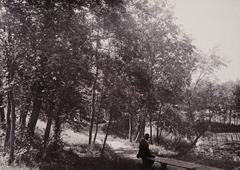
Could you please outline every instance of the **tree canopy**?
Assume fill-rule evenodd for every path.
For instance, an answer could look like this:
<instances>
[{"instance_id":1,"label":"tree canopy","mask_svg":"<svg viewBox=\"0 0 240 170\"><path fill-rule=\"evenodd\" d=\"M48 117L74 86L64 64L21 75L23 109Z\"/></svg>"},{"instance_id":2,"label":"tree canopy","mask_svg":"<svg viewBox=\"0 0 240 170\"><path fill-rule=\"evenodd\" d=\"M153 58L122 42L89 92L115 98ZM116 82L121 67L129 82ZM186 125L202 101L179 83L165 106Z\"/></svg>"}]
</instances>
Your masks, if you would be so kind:
<instances>
[{"instance_id":1,"label":"tree canopy","mask_svg":"<svg viewBox=\"0 0 240 170\"><path fill-rule=\"evenodd\" d=\"M135 1L113 0L73 0L69 1L37 0L1 0L0 21L0 46L1 94L0 103L7 107L6 120L6 127L5 150L10 152L10 162L14 161L14 150L19 148L13 144L23 138L22 144L26 142L28 147L38 147L44 157L49 144L61 145L61 128L68 123L73 128L81 128L86 123L90 126L89 135L89 146L95 142L97 134L97 130L93 139L94 125L102 121L106 123L106 135L103 146L103 152L109 133L120 127L122 136L128 136L130 140L137 139L145 132L145 127L150 126L152 140L152 128L157 127L157 141L163 130L176 136L177 140L187 139L195 144L202 133L197 130L200 123L206 123L207 115L209 119L218 114L223 118L234 109L239 112L239 87L234 92L235 106L233 102L232 88L223 85L219 86L205 79L205 75L210 75L215 69L224 64L215 54L208 56L200 53L192 43L190 37L185 34L175 22L171 5L167 5L163 2L140 0ZM36 146L36 124L40 119L46 122L46 126L41 145ZM1 122L5 122L4 110L1 110ZM52 125L54 126L53 139L50 133ZM195 72L199 74L198 79L194 78ZM199 124L201 112L204 117ZM202 59L207 56L210 62Z\"/></svg>"}]
</instances>

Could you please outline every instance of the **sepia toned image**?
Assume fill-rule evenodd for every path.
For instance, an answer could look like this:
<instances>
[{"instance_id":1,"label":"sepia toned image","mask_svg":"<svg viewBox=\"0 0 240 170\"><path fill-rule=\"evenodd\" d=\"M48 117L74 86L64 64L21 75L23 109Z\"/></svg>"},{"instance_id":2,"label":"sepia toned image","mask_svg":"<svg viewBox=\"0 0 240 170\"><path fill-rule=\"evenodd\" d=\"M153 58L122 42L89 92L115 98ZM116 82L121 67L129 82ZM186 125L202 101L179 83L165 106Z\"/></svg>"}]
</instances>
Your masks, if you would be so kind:
<instances>
[{"instance_id":1,"label":"sepia toned image","mask_svg":"<svg viewBox=\"0 0 240 170\"><path fill-rule=\"evenodd\" d=\"M240 170L240 0L0 0L0 170L192 170Z\"/></svg>"}]
</instances>

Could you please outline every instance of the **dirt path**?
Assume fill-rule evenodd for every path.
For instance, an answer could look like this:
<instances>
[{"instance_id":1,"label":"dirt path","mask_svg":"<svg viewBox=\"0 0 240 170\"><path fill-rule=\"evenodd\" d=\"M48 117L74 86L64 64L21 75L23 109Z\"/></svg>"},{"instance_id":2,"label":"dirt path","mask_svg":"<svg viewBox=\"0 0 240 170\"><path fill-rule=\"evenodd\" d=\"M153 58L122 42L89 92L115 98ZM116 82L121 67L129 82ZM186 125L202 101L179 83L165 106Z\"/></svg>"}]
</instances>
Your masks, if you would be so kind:
<instances>
[{"instance_id":1,"label":"dirt path","mask_svg":"<svg viewBox=\"0 0 240 170\"><path fill-rule=\"evenodd\" d=\"M113 150L116 153L128 159L132 159L141 162L141 160L136 158L136 155L138 151L138 144L133 144L126 140L118 138L119 137L108 136L107 143ZM73 130L69 129L64 129L62 133L62 141L70 145L88 144L88 129L81 131L81 133L75 132ZM97 138L97 143L102 144L104 139L105 135L103 131L99 131ZM221 170L221 169L196 164L199 168L196 170ZM38 130L42 131L45 127L45 123L40 121L38 121ZM157 147L160 153L165 154L163 153L169 152L161 148ZM167 168L170 170L182 170L181 168L171 167ZM150 145L150 149L151 149L155 150L157 146Z\"/></svg>"},{"instance_id":2,"label":"dirt path","mask_svg":"<svg viewBox=\"0 0 240 170\"><path fill-rule=\"evenodd\" d=\"M133 144L129 142L126 140L115 137L109 136L107 142L108 145L112 148L115 153L119 154L124 157L128 159L133 159L133 160L141 162L141 160L136 158L136 155L138 151L138 147L137 144ZM70 144L84 144L88 143L88 132L86 131L80 134L78 133L76 133L71 130L68 129L63 131L63 138L64 142L66 142ZM196 164L199 168L196 170L221 170L221 169L210 167L202 165ZM105 136L106 135L102 132L101 131L98 135L97 143L102 144ZM167 168L170 170L182 170L181 168L171 167ZM166 150L162 150L161 153L166 152ZM150 146L150 148L153 148L155 146Z\"/></svg>"}]
</instances>

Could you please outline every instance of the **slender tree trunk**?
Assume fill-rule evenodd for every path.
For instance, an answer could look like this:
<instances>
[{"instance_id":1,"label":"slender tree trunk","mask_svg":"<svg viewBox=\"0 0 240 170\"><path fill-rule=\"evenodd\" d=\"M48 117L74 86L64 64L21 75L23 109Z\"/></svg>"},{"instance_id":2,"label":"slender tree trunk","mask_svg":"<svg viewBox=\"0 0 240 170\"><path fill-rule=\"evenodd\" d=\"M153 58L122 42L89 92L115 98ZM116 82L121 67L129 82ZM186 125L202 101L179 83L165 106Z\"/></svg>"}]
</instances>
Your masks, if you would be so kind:
<instances>
[{"instance_id":1,"label":"slender tree trunk","mask_svg":"<svg viewBox=\"0 0 240 170\"><path fill-rule=\"evenodd\" d=\"M5 112L4 112L4 107L2 106L0 107L0 121L2 125L5 122ZM2 105L2 104L1 104Z\"/></svg>"},{"instance_id":2,"label":"slender tree trunk","mask_svg":"<svg viewBox=\"0 0 240 170\"><path fill-rule=\"evenodd\" d=\"M232 109L230 109L229 116L229 124L231 124L232 118Z\"/></svg>"},{"instance_id":3,"label":"slender tree trunk","mask_svg":"<svg viewBox=\"0 0 240 170\"><path fill-rule=\"evenodd\" d=\"M30 104L30 98L26 100L26 103L23 107L20 112L20 118L19 122L20 126L22 129L26 127L26 122L27 114L29 110Z\"/></svg>"},{"instance_id":4,"label":"slender tree trunk","mask_svg":"<svg viewBox=\"0 0 240 170\"><path fill-rule=\"evenodd\" d=\"M89 143L87 144L91 145L92 141L92 135L93 127L95 116L95 100L96 94L95 90L96 92L96 87L98 75L98 67L95 74L95 78L92 88L92 100L91 105L92 103L91 108L91 119L89 131Z\"/></svg>"},{"instance_id":5,"label":"slender tree trunk","mask_svg":"<svg viewBox=\"0 0 240 170\"><path fill-rule=\"evenodd\" d=\"M27 112L26 114L25 109L24 109L20 110L19 124L21 128L27 127L26 126L26 122Z\"/></svg>"},{"instance_id":6,"label":"slender tree trunk","mask_svg":"<svg viewBox=\"0 0 240 170\"><path fill-rule=\"evenodd\" d=\"M146 114L147 116L146 111L144 111L144 114L142 116L141 126L141 130L140 137L143 137L145 133L146 119Z\"/></svg>"},{"instance_id":7,"label":"slender tree trunk","mask_svg":"<svg viewBox=\"0 0 240 170\"><path fill-rule=\"evenodd\" d=\"M59 101L58 106L57 113L55 113L54 120L55 124L54 129L54 143L58 145L60 141L61 133L61 119L62 105L62 101L60 98Z\"/></svg>"},{"instance_id":8,"label":"slender tree trunk","mask_svg":"<svg viewBox=\"0 0 240 170\"><path fill-rule=\"evenodd\" d=\"M159 140L160 140L161 135L162 137L163 127L161 127L159 133L160 131L159 136ZM159 143L160 143L161 142L159 142Z\"/></svg>"},{"instance_id":9,"label":"slender tree trunk","mask_svg":"<svg viewBox=\"0 0 240 170\"><path fill-rule=\"evenodd\" d=\"M137 142L139 140L141 133L141 126L139 124L139 127L137 131L136 136L134 141Z\"/></svg>"},{"instance_id":10,"label":"slender tree trunk","mask_svg":"<svg viewBox=\"0 0 240 170\"><path fill-rule=\"evenodd\" d=\"M143 118L147 115L143 114L145 115L140 115L139 119L138 123L139 121L136 135L135 142L136 142L141 138L144 136L145 130L145 118Z\"/></svg>"},{"instance_id":11,"label":"slender tree trunk","mask_svg":"<svg viewBox=\"0 0 240 170\"><path fill-rule=\"evenodd\" d=\"M82 113L83 112L79 111L79 119L81 123L82 121Z\"/></svg>"},{"instance_id":12,"label":"slender tree trunk","mask_svg":"<svg viewBox=\"0 0 240 170\"><path fill-rule=\"evenodd\" d=\"M5 117L4 108L3 103L4 105L3 101L4 99L4 95L1 91L0 94L0 123L2 126L5 121ZM1 78L0 81L0 86L1 88L3 84Z\"/></svg>"},{"instance_id":13,"label":"slender tree trunk","mask_svg":"<svg viewBox=\"0 0 240 170\"><path fill-rule=\"evenodd\" d=\"M54 105L55 104L51 103L48 110L47 115L48 115L48 119L44 135L44 138L43 151L42 155L43 159L46 157L46 152L47 146L49 139L51 128L53 117L53 111Z\"/></svg>"},{"instance_id":14,"label":"slender tree trunk","mask_svg":"<svg viewBox=\"0 0 240 170\"><path fill-rule=\"evenodd\" d=\"M104 140L103 146L101 151L101 155L105 154L104 153L105 147L106 147L106 143L109 132L109 131L111 124L111 120L112 122L111 117L111 112L110 115L109 120L106 133Z\"/></svg>"},{"instance_id":15,"label":"slender tree trunk","mask_svg":"<svg viewBox=\"0 0 240 170\"><path fill-rule=\"evenodd\" d=\"M96 140L98 132L98 126L99 120L97 119L99 119L97 115L96 124L95 133L93 141L94 145L96 142Z\"/></svg>"},{"instance_id":16,"label":"slender tree trunk","mask_svg":"<svg viewBox=\"0 0 240 170\"><path fill-rule=\"evenodd\" d=\"M142 132L141 137L143 137L145 133L146 120L144 115L142 127Z\"/></svg>"},{"instance_id":17,"label":"slender tree trunk","mask_svg":"<svg viewBox=\"0 0 240 170\"><path fill-rule=\"evenodd\" d=\"M159 145L160 144L159 137L159 125L157 124L156 130L156 134L157 144Z\"/></svg>"},{"instance_id":18,"label":"slender tree trunk","mask_svg":"<svg viewBox=\"0 0 240 170\"><path fill-rule=\"evenodd\" d=\"M96 65L95 63L96 69L95 78L93 83L92 90L92 94L91 111L91 119L89 131L89 143L87 144L91 145L92 141L92 134L94 122L95 116L95 102L96 92L96 88L98 76L98 57L96 54L95 58L96 56L95 60L96 58ZM97 29L96 50L97 53L99 49L101 44L100 43L99 31L101 30ZM99 17L95 18L99 21Z\"/></svg>"},{"instance_id":19,"label":"slender tree trunk","mask_svg":"<svg viewBox=\"0 0 240 170\"><path fill-rule=\"evenodd\" d=\"M159 112L157 120L157 128L156 129L157 133L157 137L156 135L157 139L157 143L159 146L160 143L159 139L160 141L159 137L159 133L160 123L160 113L162 112Z\"/></svg>"},{"instance_id":20,"label":"slender tree trunk","mask_svg":"<svg viewBox=\"0 0 240 170\"><path fill-rule=\"evenodd\" d=\"M172 139L174 135L175 134L171 133L170 140L171 142L172 140Z\"/></svg>"},{"instance_id":21,"label":"slender tree trunk","mask_svg":"<svg viewBox=\"0 0 240 170\"><path fill-rule=\"evenodd\" d=\"M10 99L12 108L11 111L11 123L10 138L10 148L9 163L10 164L14 161L14 157L15 143L15 131L16 121L15 106L15 102L13 94L13 89L9 92L10 94Z\"/></svg>"},{"instance_id":22,"label":"slender tree trunk","mask_svg":"<svg viewBox=\"0 0 240 170\"><path fill-rule=\"evenodd\" d=\"M28 124L28 134L31 142L33 135L34 137L34 133L37 122L39 115L41 109L42 101L40 97L40 94L37 94L34 99L33 104L33 109L31 114L30 117ZM38 93L40 93L39 91Z\"/></svg>"},{"instance_id":23,"label":"slender tree trunk","mask_svg":"<svg viewBox=\"0 0 240 170\"><path fill-rule=\"evenodd\" d=\"M11 109L12 109L10 97L10 93L8 91L7 96L7 121L6 132L4 144L4 151L6 152L8 148L9 144L10 133L11 125L11 111L12 113Z\"/></svg>"},{"instance_id":24,"label":"slender tree trunk","mask_svg":"<svg viewBox=\"0 0 240 170\"><path fill-rule=\"evenodd\" d=\"M153 143L153 139L151 138L153 138L152 129L152 117L153 116L149 115L150 116L149 120L150 128L150 143L152 144Z\"/></svg>"},{"instance_id":25,"label":"slender tree trunk","mask_svg":"<svg viewBox=\"0 0 240 170\"><path fill-rule=\"evenodd\" d=\"M7 78L9 89L7 93L8 102L7 119L7 127L4 145L4 150L6 150L10 143L9 161L8 159L10 165L13 162L14 158L14 150L15 144L14 146L15 140L15 127L16 119L15 110L14 91L14 81L15 64L14 59L16 56L14 55L14 51L13 47L14 45L12 42L12 34L10 25L9 24L7 29L8 33L7 39L9 46L10 47L6 47L6 55L7 63L6 61L8 73Z\"/></svg>"},{"instance_id":26,"label":"slender tree trunk","mask_svg":"<svg viewBox=\"0 0 240 170\"><path fill-rule=\"evenodd\" d=\"M7 116L11 117L10 122L8 122L10 125L9 131L10 129L9 136L9 143L8 141L6 142L10 144L9 160L8 161L10 165L14 160L15 141L15 132L16 120L15 107L14 90L14 85L12 84L14 76L14 64L11 60L9 67L9 74L8 81L9 79L10 88L8 92L8 109L9 115Z\"/></svg>"},{"instance_id":27,"label":"slender tree trunk","mask_svg":"<svg viewBox=\"0 0 240 170\"><path fill-rule=\"evenodd\" d=\"M0 122L2 125L5 121L5 116L3 102L3 94L0 94Z\"/></svg>"},{"instance_id":28,"label":"slender tree trunk","mask_svg":"<svg viewBox=\"0 0 240 170\"><path fill-rule=\"evenodd\" d=\"M186 154L196 146L196 144L200 138L203 134L199 134L198 137L197 135L195 139L189 147L185 149L186 150L178 154L178 156L181 156Z\"/></svg>"},{"instance_id":29,"label":"slender tree trunk","mask_svg":"<svg viewBox=\"0 0 240 170\"><path fill-rule=\"evenodd\" d=\"M131 113L129 116L129 141L132 142L132 137L133 131L132 133L133 129L133 124L132 126L133 122L133 117Z\"/></svg>"},{"instance_id":30,"label":"slender tree trunk","mask_svg":"<svg viewBox=\"0 0 240 170\"><path fill-rule=\"evenodd\" d=\"M54 142L55 144L59 144L60 140L61 130L61 125L60 118L58 114L56 114L54 118L54 124L55 122L54 131Z\"/></svg>"}]
</instances>

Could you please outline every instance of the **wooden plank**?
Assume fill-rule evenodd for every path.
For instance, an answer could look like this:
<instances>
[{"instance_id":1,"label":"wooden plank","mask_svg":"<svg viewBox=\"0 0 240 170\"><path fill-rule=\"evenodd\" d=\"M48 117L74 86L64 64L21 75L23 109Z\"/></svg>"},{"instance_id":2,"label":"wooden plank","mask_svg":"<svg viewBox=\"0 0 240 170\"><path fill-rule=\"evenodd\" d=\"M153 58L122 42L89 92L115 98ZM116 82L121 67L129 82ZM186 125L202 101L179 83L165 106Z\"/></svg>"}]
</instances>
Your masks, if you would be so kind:
<instances>
[{"instance_id":1,"label":"wooden plank","mask_svg":"<svg viewBox=\"0 0 240 170\"><path fill-rule=\"evenodd\" d=\"M196 168L196 165L192 163L185 162L183 161L177 160L166 158L156 158L156 160L154 161L165 163L169 165L173 165L175 166L187 168Z\"/></svg>"},{"instance_id":2,"label":"wooden plank","mask_svg":"<svg viewBox=\"0 0 240 170\"><path fill-rule=\"evenodd\" d=\"M166 163L164 164L180 167L190 169L196 169L198 166L195 164L183 161L172 159L168 158L156 157L155 159L153 158L148 158L151 160L155 160L157 162L162 163Z\"/></svg>"}]
</instances>

